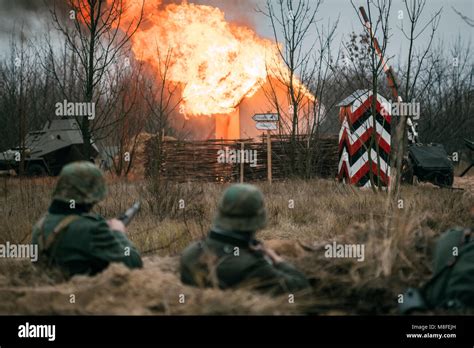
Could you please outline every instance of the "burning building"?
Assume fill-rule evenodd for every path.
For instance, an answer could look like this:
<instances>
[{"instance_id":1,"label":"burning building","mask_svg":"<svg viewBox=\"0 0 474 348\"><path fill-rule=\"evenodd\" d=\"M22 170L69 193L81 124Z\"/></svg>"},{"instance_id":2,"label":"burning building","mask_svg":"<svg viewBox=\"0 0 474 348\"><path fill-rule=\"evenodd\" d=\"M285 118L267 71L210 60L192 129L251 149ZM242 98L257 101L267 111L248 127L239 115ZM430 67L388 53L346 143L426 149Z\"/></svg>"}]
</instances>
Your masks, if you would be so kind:
<instances>
[{"instance_id":1,"label":"burning building","mask_svg":"<svg viewBox=\"0 0 474 348\"><path fill-rule=\"evenodd\" d=\"M277 80L266 83L250 96L244 96L239 102L231 113L211 116L211 120L215 122L215 138L221 139L255 138L261 135L263 131L256 129L256 123L252 118L255 114L262 113L279 113L281 118L280 127L282 133L288 133L291 126L292 108L288 94L287 87ZM313 119L313 100L309 97L305 97L300 104L298 128L300 134L306 134L310 130Z\"/></svg>"},{"instance_id":2,"label":"burning building","mask_svg":"<svg viewBox=\"0 0 474 348\"><path fill-rule=\"evenodd\" d=\"M278 112L282 120L281 132L287 131L285 126L292 117L293 112L290 106L287 86L291 78L296 90L302 95L299 111L298 133L305 133L312 121L312 107L314 98L296 77L291 77L281 58L277 45L269 40L260 38L248 27L227 22L222 11L216 7L187 3L163 5L160 0L145 2L143 23L132 38L132 49L136 59L147 63L156 74L162 76L162 72L166 71L166 83L177 84L180 88L182 100L178 112L184 115L187 122L200 131L199 138L217 138L232 139L257 137L262 132L256 129L252 116L257 113ZM142 0L127 0L125 6L124 17L118 25L123 28L127 28L133 20L138 17L142 9ZM161 55L170 59L157 59Z\"/></svg>"}]
</instances>

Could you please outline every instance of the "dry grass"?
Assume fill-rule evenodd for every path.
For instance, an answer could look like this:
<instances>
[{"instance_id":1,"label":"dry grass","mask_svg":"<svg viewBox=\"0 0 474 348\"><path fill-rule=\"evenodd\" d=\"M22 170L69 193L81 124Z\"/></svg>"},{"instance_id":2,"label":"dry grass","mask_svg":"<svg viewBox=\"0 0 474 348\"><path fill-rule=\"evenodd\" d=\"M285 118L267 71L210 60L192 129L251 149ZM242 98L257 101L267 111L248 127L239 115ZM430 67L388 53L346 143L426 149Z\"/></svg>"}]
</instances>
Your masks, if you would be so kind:
<instances>
[{"instance_id":1,"label":"dry grass","mask_svg":"<svg viewBox=\"0 0 474 348\"><path fill-rule=\"evenodd\" d=\"M419 286L429 277L432 245L441 232L454 225L468 225L472 223L469 212L474 203L472 191L438 189L425 185L402 188L403 209L398 209L398 202L390 202L384 193L377 194L338 184L329 180L295 181L259 185L265 194L269 218L269 226L259 235L304 271L312 281L313 293L297 297L296 304L288 304L286 297L270 298L244 290L239 291L201 290L181 285L177 271L178 255L190 241L204 236L211 221L217 200L225 186L214 184L179 184L116 180L110 179L110 195L95 209L107 217L115 216L124 210L138 197L142 200L142 210L129 229L129 236L146 257L145 269L132 272L118 265L93 278L76 277L66 283L52 274L41 273L27 261L0 260L0 313L87 314L285 314L304 313L331 314L395 314L397 295L408 286ZM28 242L32 224L47 208L54 179L20 180L2 178L0 184L0 216L3 222L0 232L0 242ZM331 259L324 256L324 244L333 242L365 245L365 259L362 263L352 259ZM186 294L186 305L178 303L178 294ZM71 293L76 294L76 305L71 305L68 299ZM289 208L290 200L294 201L294 208ZM184 209L180 209L180 199L184 204Z\"/></svg>"}]
</instances>

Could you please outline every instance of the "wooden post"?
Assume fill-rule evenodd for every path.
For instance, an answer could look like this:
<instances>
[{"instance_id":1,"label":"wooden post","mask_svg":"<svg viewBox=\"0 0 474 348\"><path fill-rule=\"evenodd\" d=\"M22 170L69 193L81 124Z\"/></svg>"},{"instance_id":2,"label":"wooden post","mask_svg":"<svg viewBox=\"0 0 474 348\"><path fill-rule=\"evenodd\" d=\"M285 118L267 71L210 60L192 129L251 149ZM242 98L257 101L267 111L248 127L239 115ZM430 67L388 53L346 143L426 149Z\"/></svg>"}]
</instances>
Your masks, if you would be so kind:
<instances>
[{"instance_id":1,"label":"wooden post","mask_svg":"<svg viewBox=\"0 0 474 348\"><path fill-rule=\"evenodd\" d=\"M244 142L241 142L240 163L240 183L243 183L244 181Z\"/></svg>"},{"instance_id":2,"label":"wooden post","mask_svg":"<svg viewBox=\"0 0 474 348\"><path fill-rule=\"evenodd\" d=\"M272 181L272 172L271 147L271 143L270 132L271 131L267 130L267 175L268 181L271 185Z\"/></svg>"}]
</instances>

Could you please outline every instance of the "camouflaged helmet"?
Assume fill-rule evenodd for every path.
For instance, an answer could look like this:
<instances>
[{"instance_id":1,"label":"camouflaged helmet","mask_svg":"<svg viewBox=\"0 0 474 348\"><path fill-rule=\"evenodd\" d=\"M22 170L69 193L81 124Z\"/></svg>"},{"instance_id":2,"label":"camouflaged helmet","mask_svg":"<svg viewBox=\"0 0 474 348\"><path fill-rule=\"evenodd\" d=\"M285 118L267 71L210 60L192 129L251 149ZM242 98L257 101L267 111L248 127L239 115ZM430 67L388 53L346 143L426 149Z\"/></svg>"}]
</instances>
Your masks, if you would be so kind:
<instances>
[{"instance_id":1,"label":"camouflaged helmet","mask_svg":"<svg viewBox=\"0 0 474 348\"><path fill-rule=\"evenodd\" d=\"M214 219L212 227L213 230L218 230L242 232L246 232L255 231L264 227L267 221L266 211L264 205L264 200L262 192L255 186L247 184L236 184L226 189L218 205L218 212Z\"/></svg>"},{"instance_id":2,"label":"camouflaged helmet","mask_svg":"<svg viewBox=\"0 0 474 348\"><path fill-rule=\"evenodd\" d=\"M84 161L70 163L62 168L56 187L53 193L53 199L69 203L72 199L77 204L93 204L98 202L105 198L107 191L105 180L103 175L99 168L94 165L93 163Z\"/></svg>"},{"instance_id":3,"label":"camouflaged helmet","mask_svg":"<svg viewBox=\"0 0 474 348\"><path fill-rule=\"evenodd\" d=\"M459 250L464 243L464 228L457 227L449 230L442 234L439 238L434 252L433 265L433 270L434 274L437 274L443 270L446 266L451 264L455 261L456 257L453 253L453 248L457 247Z\"/></svg>"}]
</instances>

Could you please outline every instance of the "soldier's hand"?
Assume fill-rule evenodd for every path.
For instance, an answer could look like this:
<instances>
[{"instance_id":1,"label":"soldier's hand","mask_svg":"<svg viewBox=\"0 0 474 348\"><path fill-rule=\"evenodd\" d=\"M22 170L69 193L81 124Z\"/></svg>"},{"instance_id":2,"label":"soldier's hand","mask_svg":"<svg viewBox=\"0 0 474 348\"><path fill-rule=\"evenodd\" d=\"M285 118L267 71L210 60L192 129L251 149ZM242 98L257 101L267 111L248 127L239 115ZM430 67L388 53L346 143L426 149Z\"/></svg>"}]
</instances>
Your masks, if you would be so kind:
<instances>
[{"instance_id":1,"label":"soldier's hand","mask_svg":"<svg viewBox=\"0 0 474 348\"><path fill-rule=\"evenodd\" d=\"M272 249L264 247L264 250L265 252L271 259L275 264L280 263L284 261L282 257L280 256Z\"/></svg>"},{"instance_id":2,"label":"soldier's hand","mask_svg":"<svg viewBox=\"0 0 474 348\"><path fill-rule=\"evenodd\" d=\"M122 221L119 220L115 218L107 221L108 225L109 225L110 229L126 233L126 228Z\"/></svg>"},{"instance_id":3,"label":"soldier's hand","mask_svg":"<svg viewBox=\"0 0 474 348\"><path fill-rule=\"evenodd\" d=\"M274 264L280 263L284 261L283 258L278 255L274 250L267 247L263 244L259 244L257 245L252 247L252 249L261 251L271 259Z\"/></svg>"}]
</instances>

